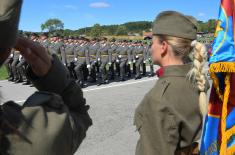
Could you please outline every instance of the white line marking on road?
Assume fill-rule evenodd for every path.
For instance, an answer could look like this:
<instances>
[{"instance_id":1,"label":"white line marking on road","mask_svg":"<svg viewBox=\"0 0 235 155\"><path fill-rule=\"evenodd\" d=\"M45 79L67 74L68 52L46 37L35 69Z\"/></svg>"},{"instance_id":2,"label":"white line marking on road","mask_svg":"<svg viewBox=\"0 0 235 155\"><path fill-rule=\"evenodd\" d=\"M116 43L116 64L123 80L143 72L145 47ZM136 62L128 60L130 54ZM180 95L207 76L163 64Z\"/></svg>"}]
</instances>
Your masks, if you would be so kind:
<instances>
[{"instance_id":1,"label":"white line marking on road","mask_svg":"<svg viewBox=\"0 0 235 155\"><path fill-rule=\"evenodd\" d=\"M88 92L98 90L111 88L125 86L134 84L146 82L155 80L158 78L150 78L152 79L141 80L134 82L125 83L113 85L111 86L106 86L98 88L90 89L84 89L83 92Z\"/></svg>"},{"instance_id":2,"label":"white line marking on road","mask_svg":"<svg viewBox=\"0 0 235 155\"><path fill-rule=\"evenodd\" d=\"M110 86L106 86L98 88L90 89L84 89L83 92L89 92L97 90L105 89L117 87L125 86L135 84L146 82L150 81L157 80L157 78L150 78L152 79L141 80L133 82L118 84ZM19 100L21 101L16 101L16 103L23 103L27 100Z\"/></svg>"}]
</instances>

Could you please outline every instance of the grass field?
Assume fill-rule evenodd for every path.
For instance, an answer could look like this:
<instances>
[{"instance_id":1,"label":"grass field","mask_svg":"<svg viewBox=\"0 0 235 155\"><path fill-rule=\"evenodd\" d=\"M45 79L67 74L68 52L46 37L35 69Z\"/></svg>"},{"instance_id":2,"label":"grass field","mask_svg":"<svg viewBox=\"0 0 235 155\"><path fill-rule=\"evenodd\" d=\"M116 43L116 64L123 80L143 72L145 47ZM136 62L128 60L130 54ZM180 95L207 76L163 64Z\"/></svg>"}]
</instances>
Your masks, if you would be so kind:
<instances>
[{"instance_id":1,"label":"grass field","mask_svg":"<svg viewBox=\"0 0 235 155\"><path fill-rule=\"evenodd\" d=\"M4 80L8 77L6 68L5 67L1 67L0 70L0 80Z\"/></svg>"}]
</instances>

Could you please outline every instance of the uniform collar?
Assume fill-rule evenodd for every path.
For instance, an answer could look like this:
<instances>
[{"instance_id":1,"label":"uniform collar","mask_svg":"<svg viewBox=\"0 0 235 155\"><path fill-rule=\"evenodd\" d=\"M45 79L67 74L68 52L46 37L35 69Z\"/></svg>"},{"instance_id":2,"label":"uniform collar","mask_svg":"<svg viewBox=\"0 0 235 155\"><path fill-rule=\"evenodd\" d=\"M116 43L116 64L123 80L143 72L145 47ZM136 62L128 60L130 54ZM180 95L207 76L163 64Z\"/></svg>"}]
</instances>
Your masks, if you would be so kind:
<instances>
[{"instance_id":1,"label":"uniform collar","mask_svg":"<svg viewBox=\"0 0 235 155\"><path fill-rule=\"evenodd\" d=\"M158 69L156 73L159 78L164 77L162 76L167 77L171 76L174 77L174 76L181 77L185 77L188 73L190 70L192 66L191 64L186 64L184 65L175 65L162 67L159 69Z\"/></svg>"}]
</instances>

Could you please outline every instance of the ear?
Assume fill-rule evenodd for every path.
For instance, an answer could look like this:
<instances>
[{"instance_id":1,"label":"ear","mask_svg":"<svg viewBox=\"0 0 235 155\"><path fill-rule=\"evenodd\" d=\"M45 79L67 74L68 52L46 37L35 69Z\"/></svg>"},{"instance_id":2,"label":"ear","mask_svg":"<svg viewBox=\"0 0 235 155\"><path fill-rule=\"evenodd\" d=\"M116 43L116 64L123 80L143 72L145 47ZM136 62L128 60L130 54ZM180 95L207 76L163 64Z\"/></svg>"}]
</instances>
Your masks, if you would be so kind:
<instances>
[{"instance_id":1,"label":"ear","mask_svg":"<svg viewBox=\"0 0 235 155\"><path fill-rule=\"evenodd\" d=\"M165 57L166 54L167 56L168 48L168 43L165 41L164 40L161 44L161 56L164 57Z\"/></svg>"}]
</instances>

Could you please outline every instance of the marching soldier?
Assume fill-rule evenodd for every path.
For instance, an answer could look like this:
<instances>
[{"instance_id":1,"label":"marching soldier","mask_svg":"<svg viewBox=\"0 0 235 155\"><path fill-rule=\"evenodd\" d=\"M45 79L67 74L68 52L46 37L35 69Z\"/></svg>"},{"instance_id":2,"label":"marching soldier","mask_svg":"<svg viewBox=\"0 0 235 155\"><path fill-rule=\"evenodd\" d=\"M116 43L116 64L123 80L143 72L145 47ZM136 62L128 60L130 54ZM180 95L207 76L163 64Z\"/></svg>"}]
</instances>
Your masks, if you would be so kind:
<instances>
[{"instance_id":1,"label":"marching soldier","mask_svg":"<svg viewBox=\"0 0 235 155\"><path fill-rule=\"evenodd\" d=\"M21 78L19 73L17 69L17 64L21 61L19 60L23 57L20 55L20 51L19 51L15 49L13 49L13 61L11 65L13 75L14 79L13 81L17 83L18 83L22 82L22 78Z\"/></svg>"},{"instance_id":2,"label":"marching soldier","mask_svg":"<svg viewBox=\"0 0 235 155\"><path fill-rule=\"evenodd\" d=\"M127 50L128 52L128 47L126 45L125 40L117 49L118 56L118 60L120 69L120 81L125 81L125 74L126 66L128 59L128 55L129 57Z\"/></svg>"},{"instance_id":3,"label":"marching soldier","mask_svg":"<svg viewBox=\"0 0 235 155\"><path fill-rule=\"evenodd\" d=\"M88 48L89 44L88 43L89 40L82 40L80 46L77 46L75 49L75 58L76 66L74 70L75 70L77 77L77 83L79 83L82 88L84 87L85 75L86 74L84 74L86 70L87 64L90 64L89 60L89 56L88 53L89 55Z\"/></svg>"},{"instance_id":4,"label":"marching soldier","mask_svg":"<svg viewBox=\"0 0 235 155\"><path fill-rule=\"evenodd\" d=\"M39 38L38 34L34 33L30 36L30 39L35 42L39 42Z\"/></svg>"},{"instance_id":5,"label":"marching soldier","mask_svg":"<svg viewBox=\"0 0 235 155\"><path fill-rule=\"evenodd\" d=\"M40 36L39 40L38 40L41 45L48 51L46 52L49 52L49 48L50 44L48 38L48 33L42 33ZM37 41L36 38L32 41Z\"/></svg>"},{"instance_id":6,"label":"marching soldier","mask_svg":"<svg viewBox=\"0 0 235 155\"><path fill-rule=\"evenodd\" d=\"M74 49L75 49L75 45L73 44L73 40L71 39L74 39L70 36L69 38L65 38L65 52L66 56L65 59L66 57L65 61L69 70L71 77L74 77L72 78L76 79L76 74L74 70L75 64L74 65L75 60Z\"/></svg>"},{"instance_id":7,"label":"marching soldier","mask_svg":"<svg viewBox=\"0 0 235 155\"><path fill-rule=\"evenodd\" d=\"M127 76L130 77L131 77L131 66L133 63L133 58L132 57L134 48L132 44L132 41L129 41L131 42L127 44L128 50L127 49L128 57L128 63L126 68Z\"/></svg>"},{"instance_id":8,"label":"marching soldier","mask_svg":"<svg viewBox=\"0 0 235 155\"><path fill-rule=\"evenodd\" d=\"M118 58L117 51L116 51L118 47L115 42L111 42L111 43L110 47L108 51L109 53L109 58L110 56L109 61L109 70L110 78L108 79L112 80L116 79L115 78L116 73L118 73L118 76L120 76L120 69L118 61L117 63ZM114 67L115 65L116 71L115 73Z\"/></svg>"},{"instance_id":9,"label":"marching soldier","mask_svg":"<svg viewBox=\"0 0 235 155\"><path fill-rule=\"evenodd\" d=\"M14 79L14 78L11 65L13 61L13 55L14 57L13 52L13 50L11 50L11 53L7 59L4 63L5 66L7 70L8 74L8 81L13 81Z\"/></svg>"},{"instance_id":10,"label":"marching soldier","mask_svg":"<svg viewBox=\"0 0 235 155\"><path fill-rule=\"evenodd\" d=\"M152 60L151 51L151 45L148 45L146 49L146 61L150 62L149 63L150 68L150 72L148 76L151 77L155 76L154 69L154 65Z\"/></svg>"},{"instance_id":11,"label":"marching soldier","mask_svg":"<svg viewBox=\"0 0 235 155\"><path fill-rule=\"evenodd\" d=\"M98 74L99 71L98 68L99 65L97 64L100 62L100 58L98 57L99 53L98 55L98 50L100 47L99 42L97 42L94 40L93 40L88 48L89 61L89 65L88 63L87 67L89 70L89 80L90 78L91 82L95 82L97 81L96 77L97 79L96 70Z\"/></svg>"},{"instance_id":12,"label":"marching soldier","mask_svg":"<svg viewBox=\"0 0 235 155\"><path fill-rule=\"evenodd\" d=\"M16 66L17 74L18 72L19 80L16 82L19 83L23 82L23 78L26 77L26 72L25 72L27 64L25 59L24 59L22 55L20 55L19 58L19 62ZM29 84L29 82L28 82L24 84Z\"/></svg>"},{"instance_id":13,"label":"marching soldier","mask_svg":"<svg viewBox=\"0 0 235 155\"><path fill-rule=\"evenodd\" d=\"M145 54L145 50L142 44L140 42L135 49L134 56L136 67L136 74L135 79L138 80L136 79L141 79L140 67L141 65L143 69L144 68L143 64L144 65Z\"/></svg>"},{"instance_id":14,"label":"marching soldier","mask_svg":"<svg viewBox=\"0 0 235 155\"><path fill-rule=\"evenodd\" d=\"M51 42L49 46L49 53L54 54L56 54L65 66L66 66L66 59L65 48L61 38L60 38L58 34L55 33L51 39Z\"/></svg>"},{"instance_id":15,"label":"marching soldier","mask_svg":"<svg viewBox=\"0 0 235 155\"><path fill-rule=\"evenodd\" d=\"M111 53L109 52L110 46L107 42L107 39L105 38L101 41L101 45L98 51L98 58L100 58L100 64L99 68L100 66L99 71L100 71L99 74L102 74L98 77L100 78L101 76L101 80L100 80L98 85L104 84L108 84L109 80L108 82L108 76L106 68L106 65L112 60L108 60L110 59L110 55Z\"/></svg>"}]
</instances>

